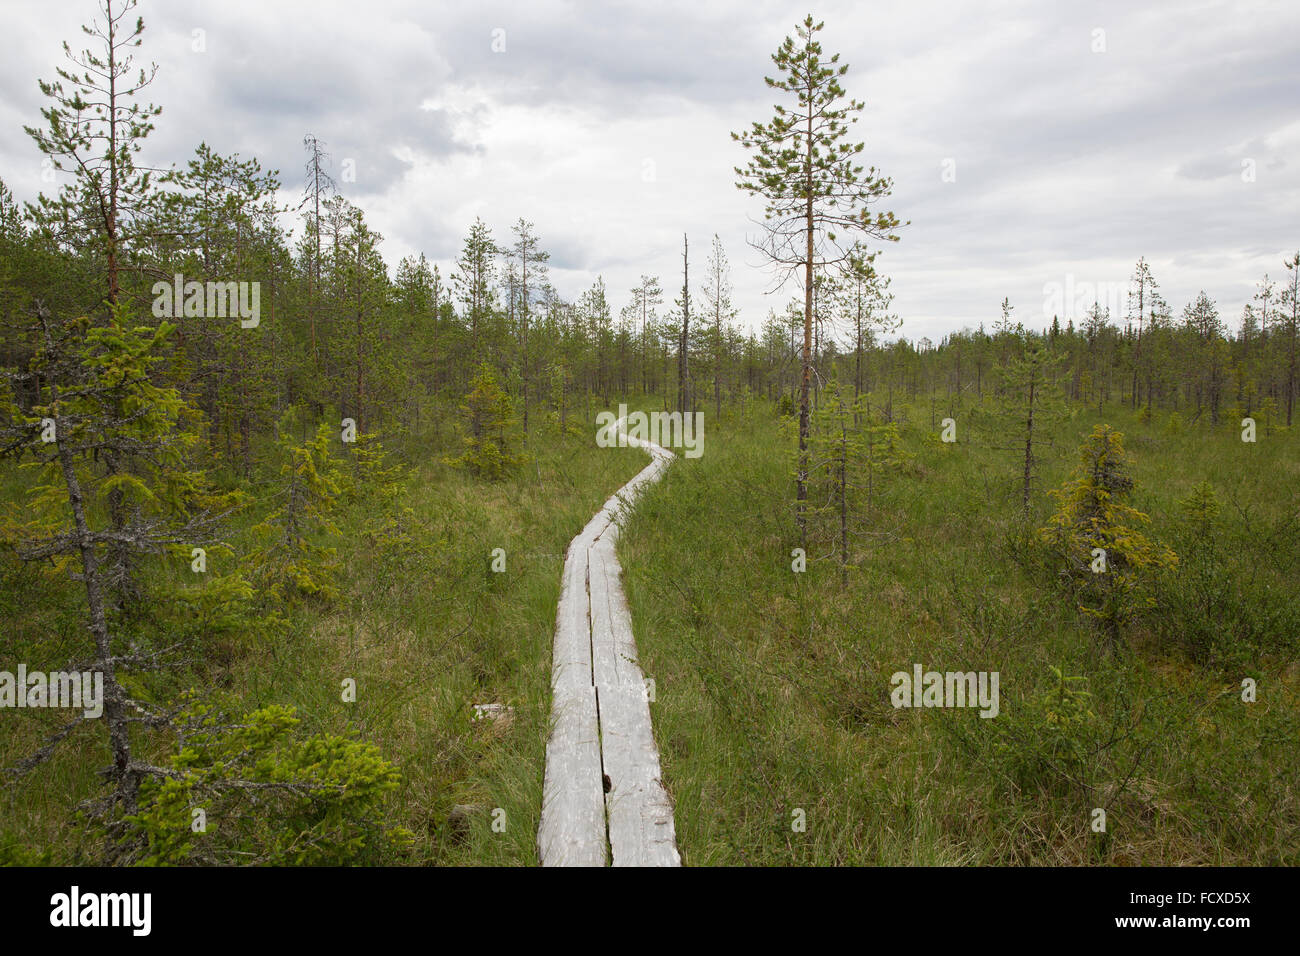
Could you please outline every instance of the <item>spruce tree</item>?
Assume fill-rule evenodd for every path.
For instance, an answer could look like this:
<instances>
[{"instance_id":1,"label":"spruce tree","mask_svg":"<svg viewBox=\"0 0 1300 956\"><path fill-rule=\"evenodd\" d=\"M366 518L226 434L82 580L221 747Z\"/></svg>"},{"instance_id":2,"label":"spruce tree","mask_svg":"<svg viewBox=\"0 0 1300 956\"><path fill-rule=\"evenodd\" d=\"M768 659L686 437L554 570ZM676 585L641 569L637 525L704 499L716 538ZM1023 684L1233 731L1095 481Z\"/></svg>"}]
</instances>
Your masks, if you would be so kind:
<instances>
[{"instance_id":1,"label":"spruce tree","mask_svg":"<svg viewBox=\"0 0 1300 956\"><path fill-rule=\"evenodd\" d=\"M113 791L94 808L101 813L116 807L133 811L141 780L152 771L133 754L130 730L132 723L165 723L164 714L128 693L120 678L122 671L156 662L149 648L127 638L134 624L148 615L149 605L143 598L139 567L145 559L212 543L231 499L212 493L202 473L190 465L190 452L198 442L199 416L176 389L157 386L150 377L174 328L165 322L154 328L133 324L127 307L117 304L106 326L90 328L87 319L60 319L38 304L33 318L39 349L27 368L8 371L6 392L0 397L0 452L17 457L34 472L24 522L4 529L23 561L52 561L84 589L92 669L103 676L104 716L112 762L106 773ZM54 748L75 726L76 720L17 769L24 773L49 758ZM28 409L17 396L39 396Z\"/></svg>"},{"instance_id":2,"label":"spruce tree","mask_svg":"<svg viewBox=\"0 0 1300 956\"><path fill-rule=\"evenodd\" d=\"M1146 578L1152 573L1178 564L1175 552L1150 540L1140 529L1151 519L1128 503L1134 487L1120 433L1107 425L1097 425L1081 447L1075 475L1054 493L1060 506L1040 534L1062 562L1061 577L1073 595L1080 612L1098 621L1112 651L1118 647L1123 625L1142 607L1149 603L1140 590Z\"/></svg>"}]
</instances>

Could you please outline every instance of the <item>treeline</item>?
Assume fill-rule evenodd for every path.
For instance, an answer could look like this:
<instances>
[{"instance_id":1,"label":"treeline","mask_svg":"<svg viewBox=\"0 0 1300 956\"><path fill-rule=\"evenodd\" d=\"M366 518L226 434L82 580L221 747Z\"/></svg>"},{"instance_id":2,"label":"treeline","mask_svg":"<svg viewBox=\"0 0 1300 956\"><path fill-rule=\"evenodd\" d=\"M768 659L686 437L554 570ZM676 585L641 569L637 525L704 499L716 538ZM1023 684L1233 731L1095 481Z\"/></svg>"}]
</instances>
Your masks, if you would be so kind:
<instances>
[{"instance_id":1,"label":"treeline","mask_svg":"<svg viewBox=\"0 0 1300 956\"><path fill-rule=\"evenodd\" d=\"M1297 348L1300 325L1300 255L1287 259L1285 283L1261 279L1254 302L1245 304L1240 321L1232 328L1204 291L1177 313L1157 294L1148 264L1139 259L1130 294L1132 306L1120 317L1097 301L1085 310L1080 323L1054 315L1047 326L1037 331L1014 319L1014 306L1005 299L992 326L949 333L936 344L927 339L880 341L880 332L898 327L888 310L891 297L877 280L862 298L825 279L817 284L821 300L814 307L813 360L817 393L833 375L857 396L875 391L888 419L894 398L930 404L937 414L950 415L989 396L1004 397L1014 376L1007 377L1017 362L1038 349L1055 358L1044 381L1070 400L1099 408L1117 404L1151 415L1156 409L1179 414L1184 420L1237 424L1244 415L1271 424L1293 424L1300 387ZM770 315L763 330L761 355L792 360L802 317L793 307L782 320ZM746 383L775 397L787 392L793 403L796 388L780 363L745 366L759 372Z\"/></svg>"},{"instance_id":2,"label":"treeline","mask_svg":"<svg viewBox=\"0 0 1300 956\"><path fill-rule=\"evenodd\" d=\"M1009 307L990 332L966 330L948 335L935 347L900 341L877 351L867 361L885 387L903 389L911 399L928 397L949 411L966 399L981 400L987 390L1000 390L1001 379L988 373L1005 369L1029 349L1043 347L1062 359L1051 380L1071 399L1098 407L1116 403L1149 413L1158 408L1215 424L1250 415L1272 423L1293 424L1297 393L1297 327L1300 323L1300 254L1285 263L1290 277L1281 289L1266 279L1260 283L1262 303L1247 304L1235 331L1221 317L1217 306L1203 291L1176 317L1161 299L1147 313L1130 313L1116 322L1101 304L1093 304L1079 325L1055 316L1047 330L1033 331L1011 320Z\"/></svg>"}]
</instances>

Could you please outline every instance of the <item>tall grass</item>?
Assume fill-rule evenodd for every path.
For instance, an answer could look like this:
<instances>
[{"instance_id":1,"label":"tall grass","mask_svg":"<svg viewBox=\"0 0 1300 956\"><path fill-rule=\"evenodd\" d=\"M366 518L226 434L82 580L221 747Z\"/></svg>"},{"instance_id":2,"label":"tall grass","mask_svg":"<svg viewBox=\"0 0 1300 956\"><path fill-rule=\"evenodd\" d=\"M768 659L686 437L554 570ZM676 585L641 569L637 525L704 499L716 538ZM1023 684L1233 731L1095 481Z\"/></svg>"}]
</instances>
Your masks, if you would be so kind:
<instances>
[{"instance_id":1,"label":"tall grass","mask_svg":"<svg viewBox=\"0 0 1300 956\"><path fill-rule=\"evenodd\" d=\"M849 584L842 590L830 547L813 538L805 574L790 570L795 537L792 439L770 408L711 431L703 458L678 462L640 504L620 545L643 670L657 682L653 717L685 863L694 864L1087 864L1296 863L1300 858L1298 641L1300 542L1287 532L1300 512L1299 436L1276 430L1248 446L1233 429L1168 429L1162 416L1148 425L1120 410L1104 417L1128 435L1138 506L1152 517L1151 533L1176 545L1185 540L1177 504L1201 480L1210 480L1221 500L1226 565L1217 578L1241 598L1217 625L1259 638L1218 659L1198 659L1171 624L1187 616L1168 587L1158 591L1158 603L1129 627L1124 648L1113 656L1059 588L1033 534L1053 508L1046 490L1063 482L1098 415L1080 411L1056 423L1044 448L1030 522L1021 518L1013 417L986 407L959 412L957 445L940 443L923 410L902 409L903 435L916 466L886 480L854 546ZM889 676L916 663L928 669L1001 672L1001 714L985 720L972 710L893 708ZM1053 666L1086 680L1088 716L1064 730L1047 715L1055 712ZM1247 676L1259 681L1258 702L1242 702L1240 683ZM1107 810L1105 833L1091 828L1097 807Z\"/></svg>"}]
</instances>

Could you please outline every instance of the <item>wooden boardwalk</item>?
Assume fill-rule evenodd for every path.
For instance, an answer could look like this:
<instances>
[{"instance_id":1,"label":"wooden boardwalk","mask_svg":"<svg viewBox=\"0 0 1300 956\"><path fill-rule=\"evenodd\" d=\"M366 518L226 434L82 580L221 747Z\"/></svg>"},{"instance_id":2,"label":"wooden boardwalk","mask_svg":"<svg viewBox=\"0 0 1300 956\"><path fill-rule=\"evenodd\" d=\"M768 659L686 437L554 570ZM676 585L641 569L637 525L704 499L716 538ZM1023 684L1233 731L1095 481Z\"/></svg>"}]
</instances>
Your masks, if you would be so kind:
<instances>
[{"instance_id":1,"label":"wooden boardwalk","mask_svg":"<svg viewBox=\"0 0 1300 956\"><path fill-rule=\"evenodd\" d=\"M639 666L628 606L620 583L621 569L615 553L620 515L644 486L658 479L674 455L658 445L629 437L627 442L651 452L652 461L607 502L569 546L564 567L553 652L552 732L547 747L542 813L538 836L539 855L542 866L680 866L671 802L661 782L659 756L653 738L645 680Z\"/></svg>"}]
</instances>

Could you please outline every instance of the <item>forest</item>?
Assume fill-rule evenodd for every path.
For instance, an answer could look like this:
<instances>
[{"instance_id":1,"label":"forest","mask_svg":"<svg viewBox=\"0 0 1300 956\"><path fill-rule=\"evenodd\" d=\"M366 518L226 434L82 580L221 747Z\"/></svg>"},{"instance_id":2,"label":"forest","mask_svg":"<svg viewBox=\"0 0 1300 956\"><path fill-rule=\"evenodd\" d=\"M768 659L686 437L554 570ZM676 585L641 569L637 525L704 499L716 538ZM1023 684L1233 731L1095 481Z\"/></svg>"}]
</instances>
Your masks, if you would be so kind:
<instances>
[{"instance_id":1,"label":"forest","mask_svg":"<svg viewBox=\"0 0 1300 956\"><path fill-rule=\"evenodd\" d=\"M761 224L750 250L728 249L718 235L688 235L632 288L556 289L544 221L468 221L452 268L417 253L394 260L330 153L327 130L301 130L301 167L279 171L205 141L155 167L139 157L168 116L151 103L150 35L132 0L102 0L40 88L47 106L24 129L53 186L25 203L0 181L0 862L12 865L536 865L552 714L552 647L568 542L648 460L636 443L599 441L615 410L690 416L700 447L678 455L623 516L617 550L681 861L688 865L1294 865L1300 861L1300 438L1297 419L1300 252L1279 255L1249 301L1165 301L1155 250L1138 250L1120 292L1083 285L1044 290L1044 302L988 302L989 323L911 339L881 252L909 240L908 209L892 210L890 177L867 164L853 124L862 108L832 27L804 17L752 78L783 105L732 136L736 182ZM756 252L785 281L765 316L741 314L732 259ZM900 707L890 675L970 674L971 707L909 691ZM992 675L996 707L974 706L975 674Z\"/></svg>"}]
</instances>

